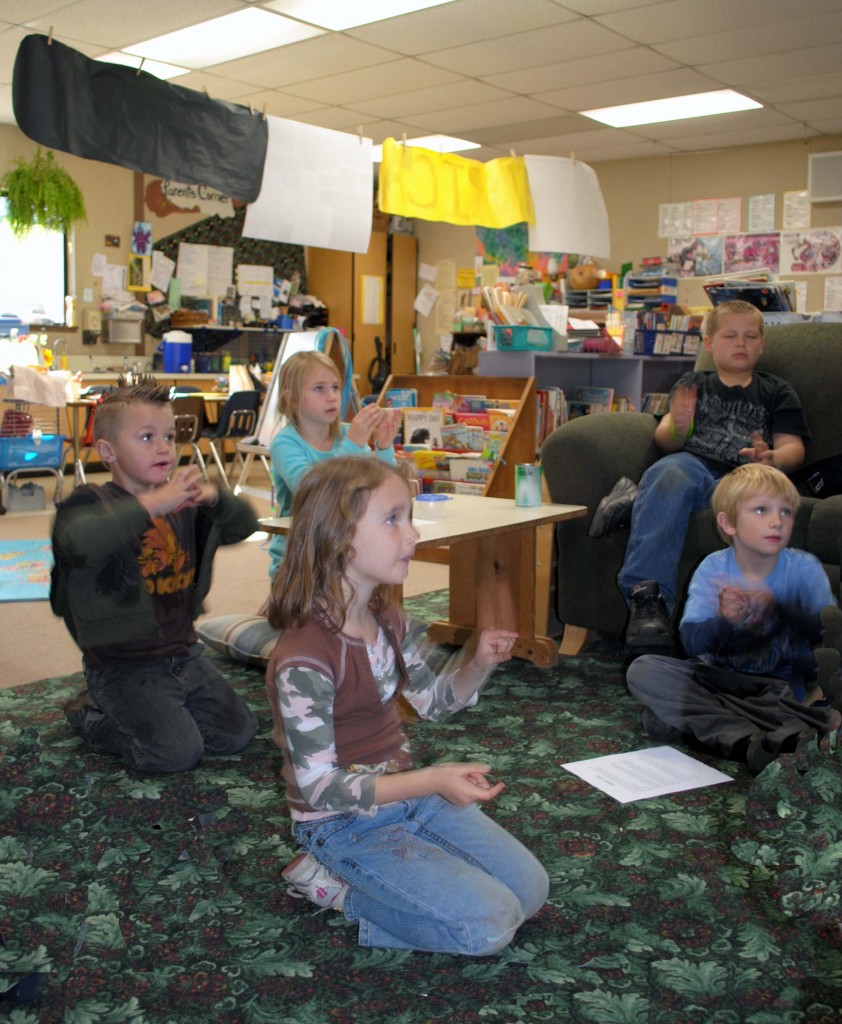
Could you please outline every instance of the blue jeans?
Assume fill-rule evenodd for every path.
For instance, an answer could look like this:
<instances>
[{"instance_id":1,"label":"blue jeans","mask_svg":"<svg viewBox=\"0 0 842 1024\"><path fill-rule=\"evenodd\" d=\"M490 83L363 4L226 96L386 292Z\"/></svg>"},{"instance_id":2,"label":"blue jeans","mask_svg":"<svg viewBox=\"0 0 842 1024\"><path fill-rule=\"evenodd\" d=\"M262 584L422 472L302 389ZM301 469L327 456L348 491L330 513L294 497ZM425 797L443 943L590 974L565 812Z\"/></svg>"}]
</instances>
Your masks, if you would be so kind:
<instances>
[{"instance_id":1,"label":"blue jeans","mask_svg":"<svg viewBox=\"0 0 842 1024\"><path fill-rule=\"evenodd\" d=\"M617 578L621 591L628 604L630 589L639 582L653 579L659 584L660 594L671 613L675 609L678 567L691 515L709 506L712 493L719 479L730 469L726 466L714 467L703 460L685 451L663 456L645 471L638 485L638 491L633 505L629 539L623 564Z\"/></svg>"},{"instance_id":2,"label":"blue jeans","mask_svg":"<svg viewBox=\"0 0 842 1024\"><path fill-rule=\"evenodd\" d=\"M436 795L379 806L376 815L344 814L294 825L297 842L350 884L344 905L345 918L359 924L359 945L408 949L479 956L497 952L509 943L520 925L539 910L548 897L549 883L545 869L523 845L474 805L459 808Z\"/></svg>"},{"instance_id":3,"label":"blue jeans","mask_svg":"<svg viewBox=\"0 0 842 1024\"><path fill-rule=\"evenodd\" d=\"M85 667L89 695L95 706L86 712L79 731L94 746L119 756L132 768L141 772L177 772L192 769L205 753L223 755L237 753L256 734L257 717L209 661L202 656L203 646L195 643L184 657L129 659L98 669Z\"/></svg>"}]
</instances>

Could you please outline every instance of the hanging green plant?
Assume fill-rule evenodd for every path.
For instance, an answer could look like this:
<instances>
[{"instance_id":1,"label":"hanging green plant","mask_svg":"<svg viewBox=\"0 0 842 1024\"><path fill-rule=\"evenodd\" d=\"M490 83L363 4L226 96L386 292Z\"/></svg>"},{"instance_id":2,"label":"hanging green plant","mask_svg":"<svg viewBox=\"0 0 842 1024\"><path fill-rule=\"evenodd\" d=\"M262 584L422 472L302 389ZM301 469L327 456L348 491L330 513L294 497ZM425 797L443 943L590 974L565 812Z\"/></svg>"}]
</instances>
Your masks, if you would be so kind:
<instances>
[{"instance_id":1,"label":"hanging green plant","mask_svg":"<svg viewBox=\"0 0 842 1024\"><path fill-rule=\"evenodd\" d=\"M85 203L80 189L69 175L55 160L54 153L49 150L44 153L39 146L32 160L28 162L22 158L16 158L13 167L0 178L0 191L5 193L7 201L7 218L14 233L20 238L36 225L67 233L76 221L86 220Z\"/></svg>"}]
</instances>

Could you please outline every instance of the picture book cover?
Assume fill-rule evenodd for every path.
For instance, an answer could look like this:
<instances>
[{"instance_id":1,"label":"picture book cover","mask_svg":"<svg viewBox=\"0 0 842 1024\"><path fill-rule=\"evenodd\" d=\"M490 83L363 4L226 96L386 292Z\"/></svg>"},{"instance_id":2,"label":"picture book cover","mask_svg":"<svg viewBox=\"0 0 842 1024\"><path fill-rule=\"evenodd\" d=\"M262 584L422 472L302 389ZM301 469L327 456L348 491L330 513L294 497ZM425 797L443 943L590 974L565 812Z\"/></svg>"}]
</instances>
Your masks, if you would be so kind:
<instances>
[{"instance_id":1,"label":"picture book cover","mask_svg":"<svg viewBox=\"0 0 842 1024\"><path fill-rule=\"evenodd\" d=\"M384 395L384 403L385 407L392 408L415 407L418 405L418 394L416 389L412 388L393 388L387 390Z\"/></svg>"},{"instance_id":2,"label":"picture book cover","mask_svg":"<svg viewBox=\"0 0 842 1024\"><path fill-rule=\"evenodd\" d=\"M428 448L439 448L444 447L442 436L443 420L443 409L417 407L404 409L403 418L403 440L406 445L423 445Z\"/></svg>"}]
</instances>

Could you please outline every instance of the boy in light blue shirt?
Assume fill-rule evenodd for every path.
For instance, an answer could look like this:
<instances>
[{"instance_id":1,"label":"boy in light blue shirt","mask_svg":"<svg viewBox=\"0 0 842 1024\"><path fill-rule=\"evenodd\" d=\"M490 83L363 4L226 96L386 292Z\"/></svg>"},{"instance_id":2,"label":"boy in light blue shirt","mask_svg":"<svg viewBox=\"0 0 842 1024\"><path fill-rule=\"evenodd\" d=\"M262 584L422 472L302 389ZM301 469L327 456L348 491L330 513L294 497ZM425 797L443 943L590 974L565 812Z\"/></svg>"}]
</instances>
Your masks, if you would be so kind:
<instances>
[{"instance_id":1,"label":"boy in light blue shirt","mask_svg":"<svg viewBox=\"0 0 842 1024\"><path fill-rule=\"evenodd\" d=\"M703 748L730 759L743 761L758 772L781 753L794 751L802 743L840 728L840 711L828 706L817 680L817 662L812 650L822 639L822 609L835 604L823 566L811 553L787 548L800 498L789 477L769 465L753 463L739 467L721 479L711 499L718 529L730 547L707 556L694 573L680 628L681 641L690 661L648 654L633 661L626 676L630 692L645 705L642 724L652 738Z\"/></svg>"}]
</instances>

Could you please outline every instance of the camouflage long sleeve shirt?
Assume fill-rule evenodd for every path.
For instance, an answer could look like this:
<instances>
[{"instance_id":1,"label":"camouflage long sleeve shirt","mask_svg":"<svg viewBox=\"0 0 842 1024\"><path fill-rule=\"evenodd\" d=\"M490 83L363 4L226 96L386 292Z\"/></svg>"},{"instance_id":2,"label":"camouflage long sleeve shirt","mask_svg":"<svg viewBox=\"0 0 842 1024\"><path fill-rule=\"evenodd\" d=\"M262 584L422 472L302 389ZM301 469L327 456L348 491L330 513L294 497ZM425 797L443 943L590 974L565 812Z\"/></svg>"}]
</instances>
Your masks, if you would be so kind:
<instances>
[{"instance_id":1,"label":"camouflage long sleeve shirt","mask_svg":"<svg viewBox=\"0 0 842 1024\"><path fill-rule=\"evenodd\" d=\"M312 820L338 813L377 813L374 795L376 776L395 769L389 763L343 767L338 763L333 724L334 684L330 677L304 663L282 669L275 680L290 764L303 797L315 812L301 812L291 808L293 820ZM400 648L411 681L402 694L423 719L438 721L476 702L480 689L464 704L454 693L452 681L461 661L461 652L451 659L439 675L428 664L422 624L412 620ZM395 699L399 676L395 654L381 627L375 644L366 647L380 698L384 702ZM408 750L406 737L402 748Z\"/></svg>"}]
</instances>

